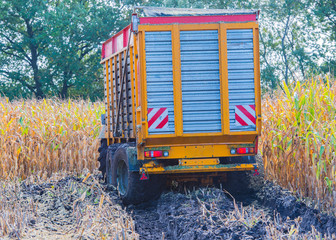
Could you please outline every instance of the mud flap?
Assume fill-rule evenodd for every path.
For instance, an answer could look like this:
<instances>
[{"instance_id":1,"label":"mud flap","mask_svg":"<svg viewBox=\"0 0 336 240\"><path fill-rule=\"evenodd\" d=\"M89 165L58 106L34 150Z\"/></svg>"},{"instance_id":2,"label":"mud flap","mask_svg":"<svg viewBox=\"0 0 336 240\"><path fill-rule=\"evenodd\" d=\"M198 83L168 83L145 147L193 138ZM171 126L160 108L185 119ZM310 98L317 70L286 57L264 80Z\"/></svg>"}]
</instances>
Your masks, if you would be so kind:
<instances>
[{"instance_id":1,"label":"mud flap","mask_svg":"<svg viewBox=\"0 0 336 240\"><path fill-rule=\"evenodd\" d=\"M137 159L137 151L136 147L130 146L126 148L128 160L129 166L129 171L134 172L139 172L140 168L139 161Z\"/></svg>"},{"instance_id":2,"label":"mud flap","mask_svg":"<svg viewBox=\"0 0 336 240\"><path fill-rule=\"evenodd\" d=\"M106 125L102 125L100 133L98 137L98 139L105 139Z\"/></svg>"}]
</instances>

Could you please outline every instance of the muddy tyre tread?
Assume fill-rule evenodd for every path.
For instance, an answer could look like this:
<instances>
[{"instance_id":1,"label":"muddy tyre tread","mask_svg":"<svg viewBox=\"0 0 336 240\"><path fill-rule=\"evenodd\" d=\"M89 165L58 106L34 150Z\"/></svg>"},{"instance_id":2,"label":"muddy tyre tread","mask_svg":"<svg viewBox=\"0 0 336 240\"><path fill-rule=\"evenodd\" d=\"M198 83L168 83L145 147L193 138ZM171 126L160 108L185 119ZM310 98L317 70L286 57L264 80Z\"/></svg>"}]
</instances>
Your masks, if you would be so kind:
<instances>
[{"instance_id":1,"label":"muddy tyre tread","mask_svg":"<svg viewBox=\"0 0 336 240\"><path fill-rule=\"evenodd\" d=\"M113 144L109 146L108 147L107 151L106 164L106 183L115 187L116 187L116 182L112 175L112 165L114 157L114 155L116 151L120 145L118 144Z\"/></svg>"},{"instance_id":2,"label":"muddy tyre tread","mask_svg":"<svg viewBox=\"0 0 336 240\"><path fill-rule=\"evenodd\" d=\"M121 195L122 200L125 205L134 204L134 205L142 203L158 197L161 193L163 185L163 177L156 175L151 175L148 180L141 181L139 172L128 171L128 186L127 191L125 195ZM112 174L112 184L117 188L117 167L119 161L124 161L129 170L129 165L128 163L126 150L129 145L123 144L118 148L114 154L113 159L111 172Z\"/></svg>"},{"instance_id":3,"label":"muddy tyre tread","mask_svg":"<svg viewBox=\"0 0 336 240\"><path fill-rule=\"evenodd\" d=\"M106 160L108 145L107 146L107 141L106 139L102 139L101 141L101 145L98 150L99 154L98 161L100 164L100 165L98 169L102 174L104 178L106 174Z\"/></svg>"},{"instance_id":4,"label":"muddy tyre tread","mask_svg":"<svg viewBox=\"0 0 336 240\"><path fill-rule=\"evenodd\" d=\"M141 181L140 178L140 174L136 172L131 172L130 175L129 180L129 184L131 187L130 192L132 193L128 196L123 197L123 202L125 205L132 204L139 204L157 198L161 193L162 185L162 181L159 176L155 175L150 176L150 180Z\"/></svg>"}]
</instances>

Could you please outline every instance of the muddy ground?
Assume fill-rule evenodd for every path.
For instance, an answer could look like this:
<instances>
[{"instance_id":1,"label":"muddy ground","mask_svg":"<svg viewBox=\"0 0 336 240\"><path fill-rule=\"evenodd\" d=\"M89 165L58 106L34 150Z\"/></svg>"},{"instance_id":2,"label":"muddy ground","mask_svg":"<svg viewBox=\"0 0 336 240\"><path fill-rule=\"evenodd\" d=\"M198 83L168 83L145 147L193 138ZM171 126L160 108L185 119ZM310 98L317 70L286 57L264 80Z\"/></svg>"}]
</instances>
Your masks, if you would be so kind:
<instances>
[{"instance_id":1,"label":"muddy ground","mask_svg":"<svg viewBox=\"0 0 336 240\"><path fill-rule=\"evenodd\" d=\"M336 239L336 218L332 217L310 208L301 202L289 192L272 183L263 180L263 175L251 176L250 187L238 186L234 189L232 185L213 188L198 188L192 191L188 190L184 193L170 191L165 193L155 202L141 205L128 207L128 211L132 213L135 222L136 230L141 239L323 239Z\"/></svg>"},{"instance_id":2,"label":"muddy ground","mask_svg":"<svg viewBox=\"0 0 336 240\"><path fill-rule=\"evenodd\" d=\"M16 184L2 183L0 198L0 239L148 239L318 239L336 239L336 218L308 207L289 192L272 183L264 181L262 173L257 176L242 174L237 177L228 176L232 183L213 187L195 186L191 188L183 187L176 189L168 189L156 200L136 206L123 206L114 190L101 183L98 175L84 175L80 177L63 177L46 182L32 181L25 181Z\"/></svg>"},{"instance_id":3,"label":"muddy ground","mask_svg":"<svg viewBox=\"0 0 336 240\"><path fill-rule=\"evenodd\" d=\"M52 179L43 180L39 179L28 179L22 182L14 181L0 182L0 239L114 239L138 239L139 235L135 231L135 224L132 218L121 204L116 192L107 190L99 181L99 176L87 174L79 177L69 176L56 177Z\"/></svg>"}]
</instances>

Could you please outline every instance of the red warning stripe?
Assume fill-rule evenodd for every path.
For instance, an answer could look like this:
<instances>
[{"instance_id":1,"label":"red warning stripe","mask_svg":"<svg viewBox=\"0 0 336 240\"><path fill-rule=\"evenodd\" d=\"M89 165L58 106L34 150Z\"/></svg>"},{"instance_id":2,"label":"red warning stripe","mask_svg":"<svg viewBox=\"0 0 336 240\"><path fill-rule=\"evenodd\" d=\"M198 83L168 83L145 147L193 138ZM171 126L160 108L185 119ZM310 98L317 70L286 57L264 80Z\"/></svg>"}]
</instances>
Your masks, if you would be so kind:
<instances>
[{"instance_id":1,"label":"red warning stripe","mask_svg":"<svg viewBox=\"0 0 336 240\"><path fill-rule=\"evenodd\" d=\"M160 108L156 114L148 121L148 128L150 128L152 124L156 121L165 110L165 108Z\"/></svg>"},{"instance_id":2,"label":"red warning stripe","mask_svg":"<svg viewBox=\"0 0 336 240\"><path fill-rule=\"evenodd\" d=\"M168 122L168 115L167 115L156 128L159 129L163 128Z\"/></svg>"},{"instance_id":3,"label":"red warning stripe","mask_svg":"<svg viewBox=\"0 0 336 240\"><path fill-rule=\"evenodd\" d=\"M245 116L249 118L249 120L255 124L256 124L256 120L255 117L254 117L241 105L236 105L236 106ZM237 114L236 117L237 119Z\"/></svg>"},{"instance_id":4,"label":"red warning stripe","mask_svg":"<svg viewBox=\"0 0 336 240\"><path fill-rule=\"evenodd\" d=\"M150 114L150 112L154 109L152 108L148 108L148 114Z\"/></svg>"},{"instance_id":5,"label":"red warning stripe","mask_svg":"<svg viewBox=\"0 0 336 240\"><path fill-rule=\"evenodd\" d=\"M243 126L248 126L248 124L241 118L240 117L236 112L235 114L235 119Z\"/></svg>"}]
</instances>

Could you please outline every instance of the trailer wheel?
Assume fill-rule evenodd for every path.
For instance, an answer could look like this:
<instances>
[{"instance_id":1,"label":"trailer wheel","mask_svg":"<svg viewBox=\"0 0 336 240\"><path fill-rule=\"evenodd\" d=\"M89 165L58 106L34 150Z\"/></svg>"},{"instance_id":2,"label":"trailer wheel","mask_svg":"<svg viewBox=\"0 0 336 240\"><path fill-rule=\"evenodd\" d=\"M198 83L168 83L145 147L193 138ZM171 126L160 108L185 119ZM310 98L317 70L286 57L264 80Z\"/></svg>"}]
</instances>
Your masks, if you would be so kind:
<instances>
[{"instance_id":1,"label":"trailer wheel","mask_svg":"<svg viewBox=\"0 0 336 240\"><path fill-rule=\"evenodd\" d=\"M108 148L107 141L106 139L101 139L101 145L98 150L98 151L100 154L98 158L100 165L98 169L102 173L103 177L104 178L105 178L106 172L106 164L107 148Z\"/></svg>"},{"instance_id":2,"label":"trailer wheel","mask_svg":"<svg viewBox=\"0 0 336 240\"><path fill-rule=\"evenodd\" d=\"M117 188L119 193L122 200L125 205L134 204L138 204L158 197L161 193L163 186L163 180L161 176L155 175L151 175L148 180L141 181L139 172L133 172L129 170L129 167L126 149L128 147L123 145L118 148L113 156L113 160L111 164L111 175L112 184Z\"/></svg>"}]
</instances>

